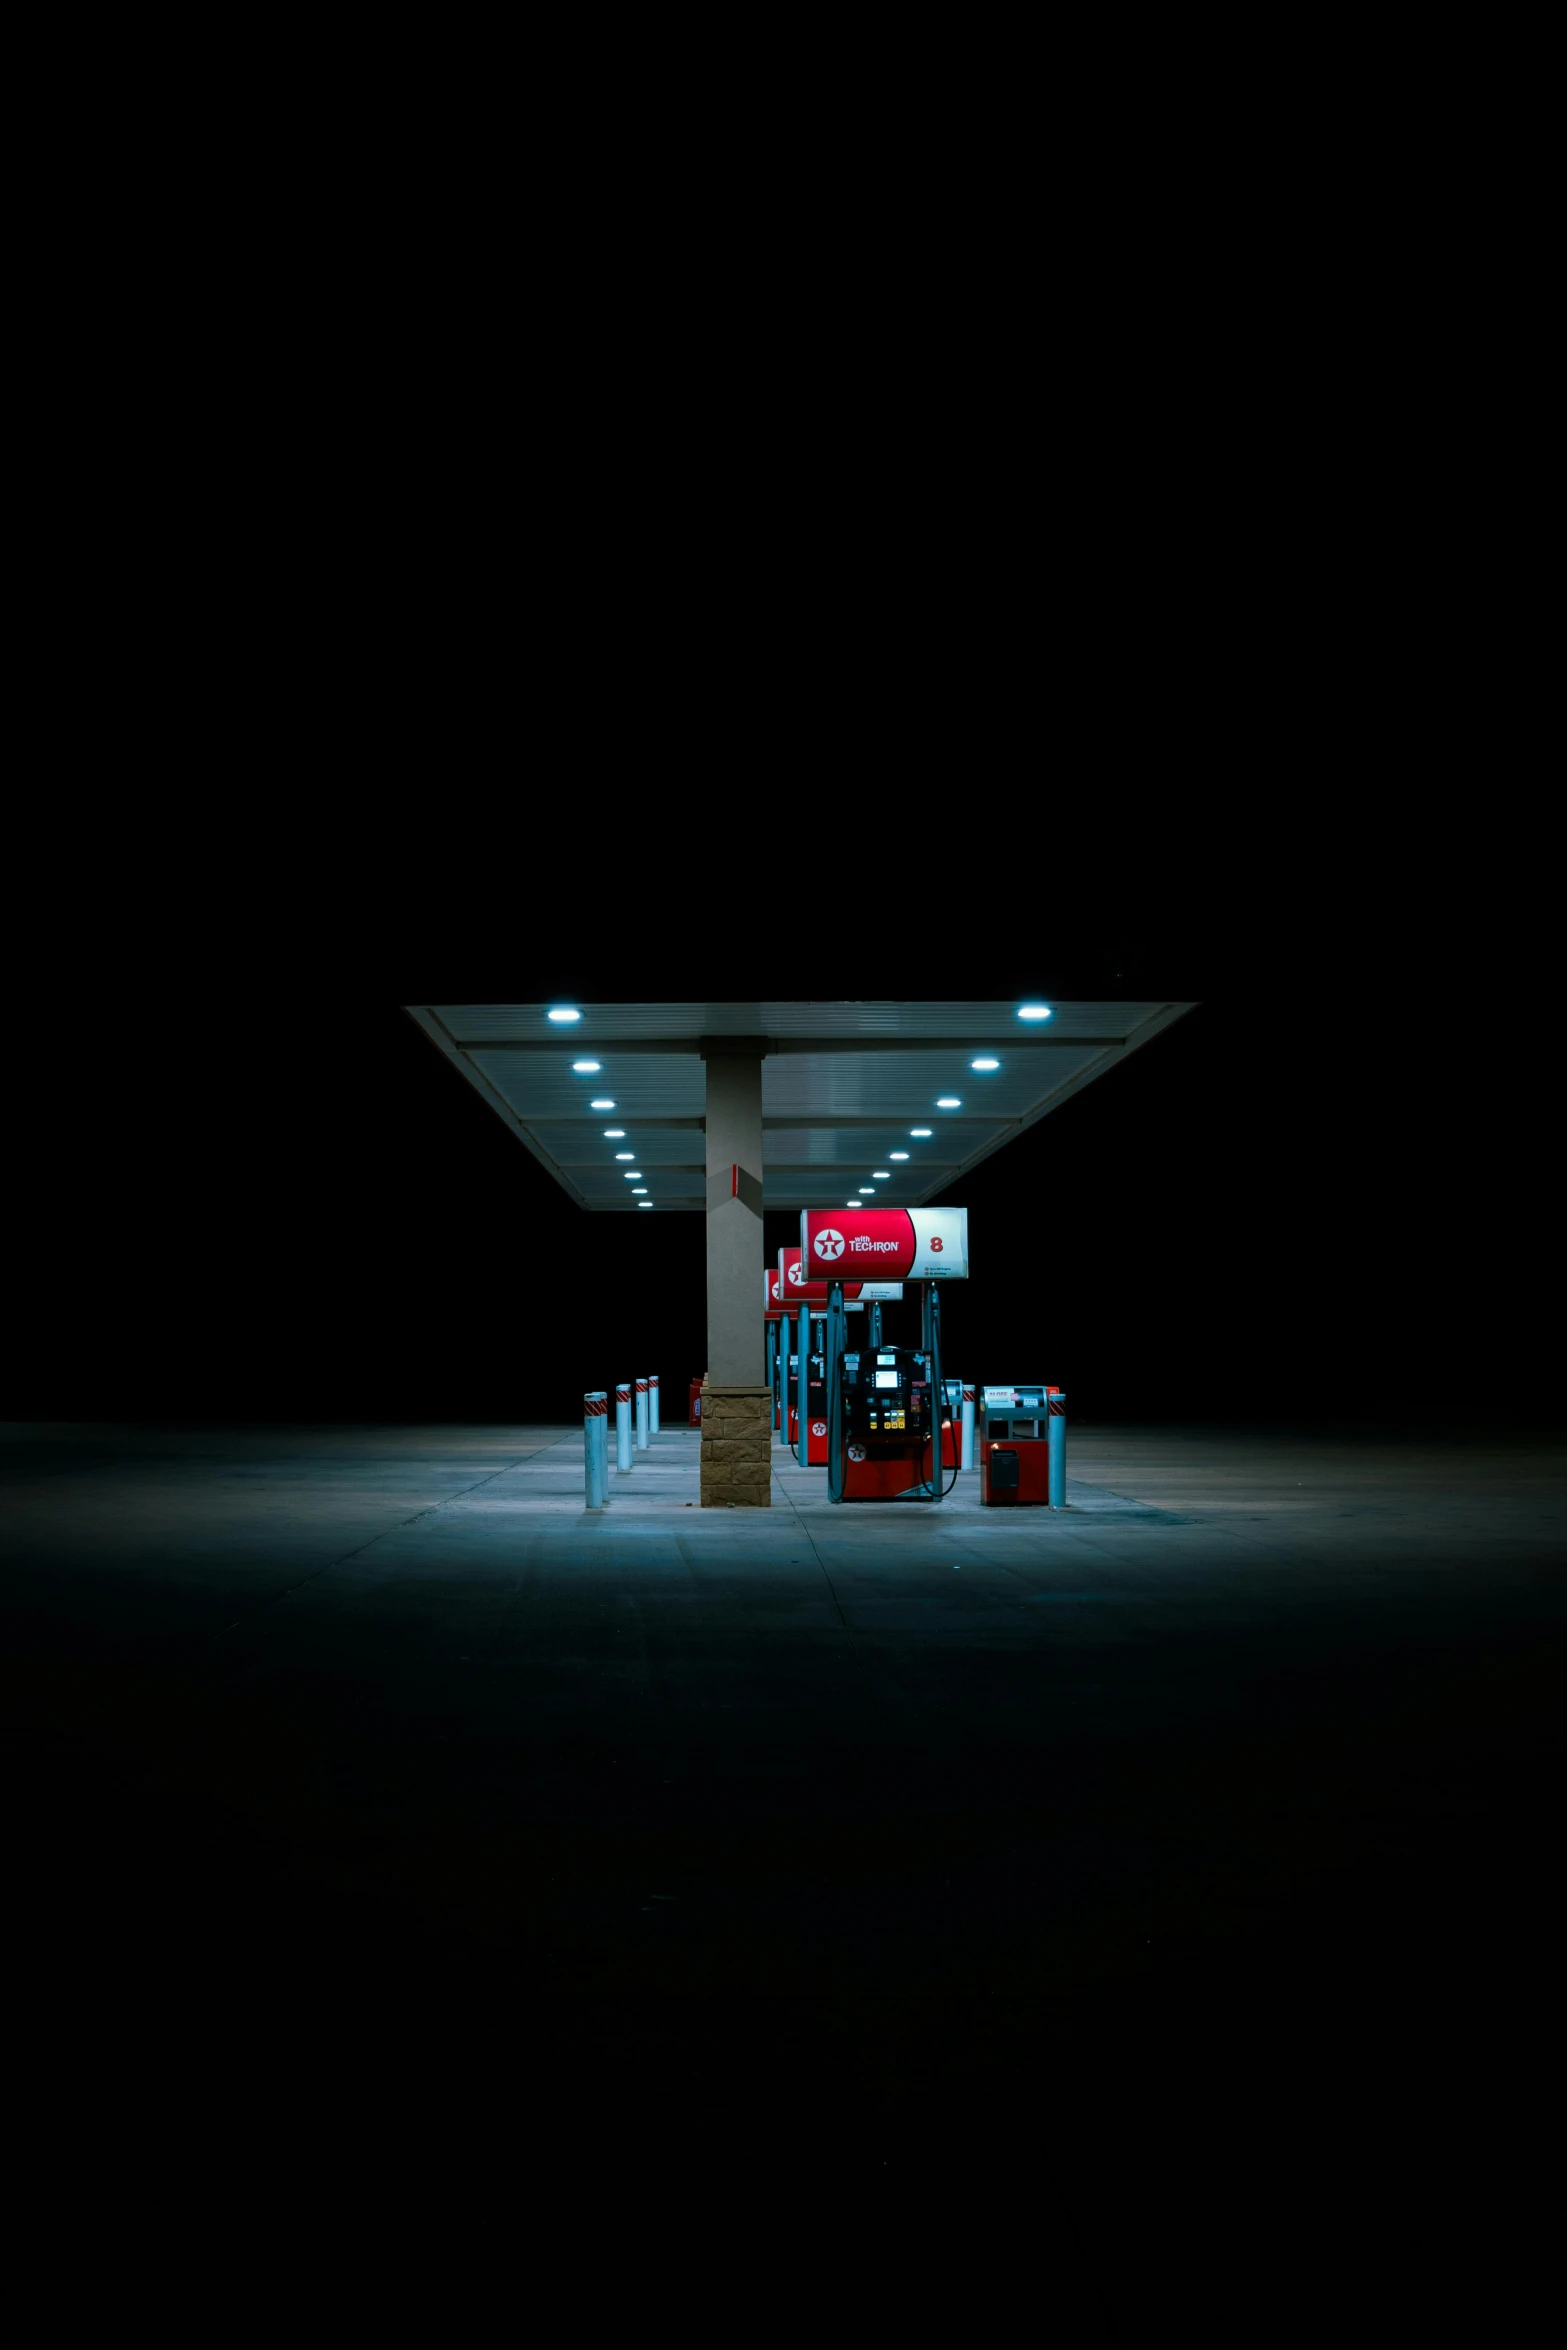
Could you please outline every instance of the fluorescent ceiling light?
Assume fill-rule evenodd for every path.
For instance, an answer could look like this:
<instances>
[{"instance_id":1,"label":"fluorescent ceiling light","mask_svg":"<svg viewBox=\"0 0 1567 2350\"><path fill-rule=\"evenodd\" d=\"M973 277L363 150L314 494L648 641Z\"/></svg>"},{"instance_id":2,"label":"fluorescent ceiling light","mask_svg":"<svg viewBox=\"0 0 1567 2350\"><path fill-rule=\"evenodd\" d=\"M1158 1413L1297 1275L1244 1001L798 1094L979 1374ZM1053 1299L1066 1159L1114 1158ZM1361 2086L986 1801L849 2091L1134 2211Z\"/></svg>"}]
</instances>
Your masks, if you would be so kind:
<instances>
[{"instance_id":1,"label":"fluorescent ceiling light","mask_svg":"<svg viewBox=\"0 0 1567 2350\"><path fill-rule=\"evenodd\" d=\"M1050 1006L1039 1004L1026 1004L1018 1008L1017 1015L1020 1019L1033 1021L1046 1020L1053 1016Z\"/></svg>"},{"instance_id":2,"label":"fluorescent ceiling light","mask_svg":"<svg viewBox=\"0 0 1567 2350\"><path fill-rule=\"evenodd\" d=\"M905 1161L909 1159L911 1154L901 1151L895 1151L889 1154L894 1161Z\"/></svg>"},{"instance_id":3,"label":"fluorescent ceiling light","mask_svg":"<svg viewBox=\"0 0 1567 2350\"><path fill-rule=\"evenodd\" d=\"M595 1111L603 1111L612 1110L616 1105L613 1099L605 1098L597 1098L592 1101L590 1105Z\"/></svg>"},{"instance_id":4,"label":"fluorescent ceiling light","mask_svg":"<svg viewBox=\"0 0 1567 2350\"><path fill-rule=\"evenodd\" d=\"M628 1162L634 1158L635 1154L630 1152L613 1154L617 1162L624 1161Z\"/></svg>"},{"instance_id":5,"label":"fluorescent ceiling light","mask_svg":"<svg viewBox=\"0 0 1567 2350\"><path fill-rule=\"evenodd\" d=\"M579 1009L561 1006L550 1008L547 1013L547 1017L552 1023L575 1023L582 1017Z\"/></svg>"},{"instance_id":6,"label":"fluorescent ceiling light","mask_svg":"<svg viewBox=\"0 0 1567 2350\"><path fill-rule=\"evenodd\" d=\"M977 1071L993 1071L998 1069L1000 1065L999 1060L992 1058L977 1058L971 1062L971 1068Z\"/></svg>"},{"instance_id":7,"label":"fluorescent ceiling light","mask_svg":"<svg viewBox=\"0 0 1567 2350\"><path fill-rule=\"evenodd\" d=\"M954 1109L961 1106L961 1101L959 1097L940 1097L935 1105L939 1108L946 1109Z\"/></svg>"},{"instance_id":8,"label":"fluorescent ceiling light","mask_svg":"<svg viewBox=\"0 0 1567 2350\"><path fill-rule=\"evenodd\" d=\"M859 1187L860 1196L874 1195L874 1185L866 1185Z\"/></svg>"},{"instance_id":9,"label":"fluorescent ceiling light","mask_svg":"<svg viewBox=\"0 0 1567 2350\"><path fill-rule=\"evenodd\" d=\"M645 1195L646 1190L646 1186L636 1186L633 1192L633 1196Z\"/></svg>"},{"instance_id":10,"label":"fluorescent ceiling light","mask_svg":"<svg viewBox=\"0 0 1567 2350\"><path fill-rule=\"evenodd\" d=\"M890 1179L890 1170L877 1170L873 1172L873 1179L878 1181L883 1180Z\"/></svg>"},{"instance_id":11,"label":"fluorescent ceiling light","mask_svg":"<svg viewBox=\"0 0 1567 2350\"><path fill-rule=\"evenodd\" d=\"M928 1129L920 1128L910 1130L911 1134L914 1138L930 1138L934 1130Z\"/></svg>"},{"instance_id":12,"label":"fluorescent ceiling light","mask_svg":"<svg viewBox=\"0 0 1567 2350\"><path fill-rule=\"evenodd\" d=\"M629 1169L625 1173L625 1179L632 1181L639 1181L641 1176L641 1170ZM622 1154L617 1154L617 1157L622 1156Z\"/></svg>"},{"instance_id":13,"label":"fluorescent ceiling light","mask_svg":"<svg viewBox=\"0 0 1567 2350\"><path fill-rule=\"evenodd\" d=\"M571 1064L575 1073L597 1073L601 1068L601 1063L595 1060L580 1060Z\"/></svg>"},{"instance_id":14,"label":"fluorescent ceiling light","mask_svg":"<svg viewBox=\"0 0 1567 2350\"><path fill-rule=\"evenodd\" d=\"M650 1209L655 1205L650 1199L645 1198L637 1200L637 1205L639 1209Z\"/></svg>"},{"instance_id":15,"label":"fluorescent ceiling light","mask_svg":"<svg viewBox=\"0 0 1567 2350\"><path fill-rule=\"evenodd\" d=\"M607 1139L623 1139L626 1131L622 1129L606 1129L603 1136Z\"/></svg>"}]
</instances>

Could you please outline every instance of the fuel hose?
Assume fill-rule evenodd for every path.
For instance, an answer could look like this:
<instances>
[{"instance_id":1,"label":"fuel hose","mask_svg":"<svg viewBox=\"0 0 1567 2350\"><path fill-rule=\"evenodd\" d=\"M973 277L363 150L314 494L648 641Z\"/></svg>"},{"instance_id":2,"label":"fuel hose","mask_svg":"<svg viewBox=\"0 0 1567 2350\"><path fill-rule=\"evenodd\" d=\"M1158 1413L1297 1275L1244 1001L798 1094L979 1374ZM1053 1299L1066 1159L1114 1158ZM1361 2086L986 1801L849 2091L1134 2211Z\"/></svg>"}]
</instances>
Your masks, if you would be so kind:
<instances>
[{"instance_id":1,"label":"fuel hose","mask_svg":"<svg viewBox=\"0 0 1567 2350\"><path fill-rule=\"evenodd\" d=\"M950 1482L944 1485L942 1479L945 1465L941 1458L941 1436L942 1414L945 1408L945 1387L941 1354L940 1286L933 1284L931 1326L932 1361L930 1366L934 1389L932 1421L932 1474L927 1490L928 1498L939 1501L952 1491L956 1481L959 1462L955 1459Z\"/></svg>"}]
</instances>

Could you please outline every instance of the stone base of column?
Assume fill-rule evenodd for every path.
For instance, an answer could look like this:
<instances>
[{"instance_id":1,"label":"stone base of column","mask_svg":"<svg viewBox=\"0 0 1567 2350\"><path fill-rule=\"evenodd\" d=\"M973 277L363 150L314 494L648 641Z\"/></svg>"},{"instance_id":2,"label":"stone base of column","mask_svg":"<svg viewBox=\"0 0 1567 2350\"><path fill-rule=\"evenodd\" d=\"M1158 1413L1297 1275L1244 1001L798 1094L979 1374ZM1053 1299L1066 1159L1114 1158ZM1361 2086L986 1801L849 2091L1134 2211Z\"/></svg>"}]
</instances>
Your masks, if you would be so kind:
<instances>
[{"instance_id":1,"label":"stone base of column","mask_svg":"<svg viewBox=\"0 0 1567 2350\"><path fill-rule=\"evenodd\" d=\"M702 1390L700 1473L700 1506L771 1506L772 1394L767 1386L715 1386L709 1381Z\"/></svg>"}]
</instances>

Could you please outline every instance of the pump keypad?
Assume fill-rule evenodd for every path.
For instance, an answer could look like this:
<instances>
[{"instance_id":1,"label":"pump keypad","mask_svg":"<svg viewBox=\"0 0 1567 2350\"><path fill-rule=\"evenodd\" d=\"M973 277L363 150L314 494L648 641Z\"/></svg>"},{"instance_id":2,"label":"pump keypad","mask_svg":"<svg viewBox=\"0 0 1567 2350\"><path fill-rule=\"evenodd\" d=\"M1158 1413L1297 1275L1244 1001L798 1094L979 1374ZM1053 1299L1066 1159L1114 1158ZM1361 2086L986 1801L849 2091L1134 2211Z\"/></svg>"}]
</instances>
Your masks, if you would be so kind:
<instances>
[{"instance_id":1,"label":"pump keypad","mask_svg":"<svg viewBox=\"0 0 1567 2350\"><path fill-rule=\"evenodd\" d=\"M843 1390L849 1439L872 1445L890 1440L899 1447L928 1438L930 1427L930 1378L925 1355L901 1348L884 1348L873 1354L845 1355Z\"/></svg>"}]
</instances>

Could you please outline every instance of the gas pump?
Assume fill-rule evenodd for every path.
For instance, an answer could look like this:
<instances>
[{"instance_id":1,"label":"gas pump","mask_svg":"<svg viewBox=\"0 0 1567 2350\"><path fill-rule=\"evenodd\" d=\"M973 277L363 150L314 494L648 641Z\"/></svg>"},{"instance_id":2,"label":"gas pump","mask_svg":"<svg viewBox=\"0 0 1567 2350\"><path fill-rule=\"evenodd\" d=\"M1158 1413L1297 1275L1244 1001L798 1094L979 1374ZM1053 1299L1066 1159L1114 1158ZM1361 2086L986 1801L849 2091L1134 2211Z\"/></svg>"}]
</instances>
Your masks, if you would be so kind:
<instances>
[{"instance_id":1,"label":"gas pump","mask_svg":"<svg viewBox=\"0 0 1567 2350\"><path fill-rule=\"evenodd\" d=\"M830 1426L824 1317L812 1315L809 1321L811 1335L806 1367L804 1445L800 1441L800 1361L795 1322L785 1321L775 1349L769 1339L769 1377L773 1394L775 1430L796 1456L806 1466L824 1466L829 1458Z\"/></svg>"},{"instance_id":2,"label":"gas pump","mask_svg":"<svg viewBox=\"0 0 1567 2350\"><path fill-rule=\"evenodd\" d=\"M941 1369L939 1288L934 1281L926 1283L922 1319L924 1344L918 1350L880 1344L849 1352L841 1284L832 1285L827 1334L828 1434L826 1452L829 1498L834 1501L943 1499L957 1479L955 1460L946 1478L941 1437L944 1392Z\"/></svg>"},{"instance_id":3,"label":"gas pump","mask_svg":"<svg viewBox=\"0 0 1567 2350\"><path fill-rule=\"evenodd\" d=\"M812 1343L806 1387L804 1462L808 1467L826 1465L829 1451L829 1431L826 1365L825 1322L824 1318L812 1318Z\"/></svg>"},{"instance_id":4,"label":"gas pump","mask_svg":"<svg viewBox=\"0 0 1567 2350\"><path fill-rule=\"evenodd\" d=\"M808 1391L811 1350L811 1320L808 1307L801 1305L797 1321L796 1349L791 1390L794 1404L791 1426L791 1444L797 1464L802 1467L807 1466Z\"/></svg>"}]
</instances>

